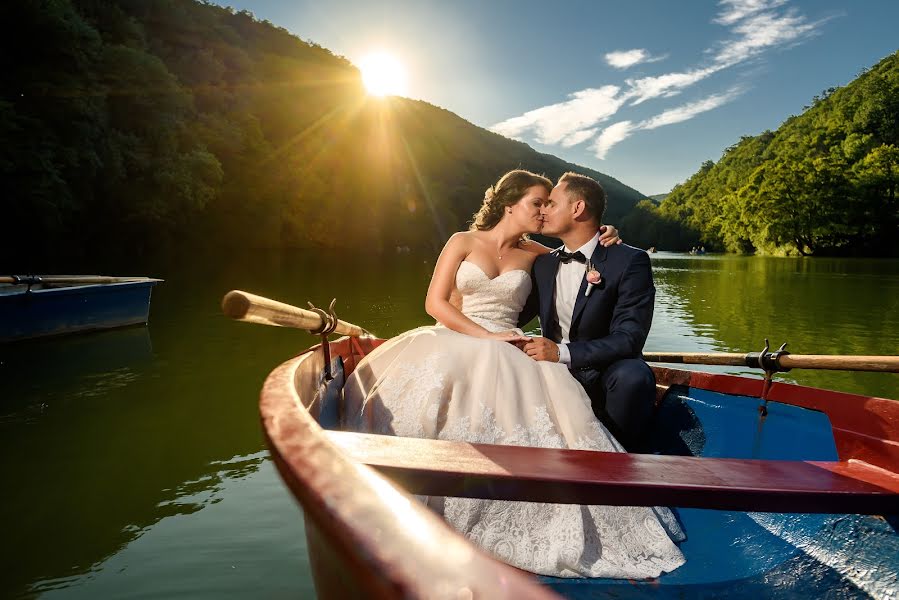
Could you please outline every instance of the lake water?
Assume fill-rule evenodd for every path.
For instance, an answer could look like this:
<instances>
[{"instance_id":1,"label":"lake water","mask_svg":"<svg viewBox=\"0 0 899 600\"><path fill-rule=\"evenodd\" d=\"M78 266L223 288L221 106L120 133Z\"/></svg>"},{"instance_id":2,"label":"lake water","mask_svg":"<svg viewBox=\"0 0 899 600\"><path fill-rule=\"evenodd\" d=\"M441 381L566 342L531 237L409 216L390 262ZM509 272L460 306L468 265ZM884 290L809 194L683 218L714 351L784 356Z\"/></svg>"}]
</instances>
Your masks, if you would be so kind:
<instances>
[{"instance_id":1,"label":"lake water","mask_svg":"<svg viewBox=\"0 0 899 600\"><path fill-rule=\"evenodd\" d=\"M238 288L303 306L308 299L321 306L337 296L337 314L384 337L430 322L422 303L433 263L420 257L334 259L286 252L268 252L212 260L208 257L160 261L139 272L119 269L113 274L142 274L167 279L154 291L150 326L0 347L0 453L3 471L0 597L123 598L314 597L300 510L280 482L265 450L258 419L257 398L263 379L273 367L316 341L305 332L231 322L220 315L219 302L226 290ZM786 340L794 353L899 354L899 260L882 260L693 256L659 253L652 256L657 289L656 312L646 351L760 351L767 336L775 346ZM899 398L899 375L792 371L779 379L870 395ZM725 372L747 372L741 369L705 368Z\"/></svg>"}]
</instances>

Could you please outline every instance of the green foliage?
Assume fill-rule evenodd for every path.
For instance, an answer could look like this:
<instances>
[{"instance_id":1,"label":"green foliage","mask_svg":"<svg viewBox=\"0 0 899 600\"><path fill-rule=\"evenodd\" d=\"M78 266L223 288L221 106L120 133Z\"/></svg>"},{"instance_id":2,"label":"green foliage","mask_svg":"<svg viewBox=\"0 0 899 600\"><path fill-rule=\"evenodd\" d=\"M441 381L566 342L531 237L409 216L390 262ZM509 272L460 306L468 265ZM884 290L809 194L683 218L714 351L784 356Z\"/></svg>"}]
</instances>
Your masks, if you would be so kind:
<instances>
[{"instance_id":1,"label":"green foliage","mask_svg":"<svg viewBox=\"0 0 899 600\"><path fill-rule=\"evenodd\" d=\"M217 194L222 177L221 166L199 141L188 136L189 124L194 115L191 95L158 57L147 51L140 26L113 3L96 0L77 3L58 0L9 3L3 8L4 39L16 53L4 52L4 72L8 75L0 102L3 126L0 130L0 178L4 186L6 221L15 224L3 243L3 257L14 257L24 249L25 254L14 267L34 268L47 258L108 251L111 243L134 251L182 234L187 226Z\"/></svg>"},{"instance_id":2,"label":"green foliage","mask_svg":"<svg viewBox=\"0 0 899 600\"><path fill-rule=\"evenodd\" d=\"M637 204L620 222L618 226L628 243L637 247L646 248L654 247L668 250L679 248L690 248L699 245L699 236L697 231L683 225L673 218L662 213L657 204L650 199L644 199Z\"/></svg>"},{"instance_id":3,"label":"green foliage","mask_svg":"<svg viewBox=\"0 0 899 600\"><path fill-rule=\"evenodd\" d=\"M843 89L832 88L817 96L802 115L788 118L776 132L767 131L755 137L745 137L725 151L718 163L708 162L683 184L676 187L660 205L659 213L698 232L705 246L728 251L785 254L899 255L899 241L894 233L899 229L899 204L896 199L899 166L899 57L898 53L887 57Z\"/></svg>"},{"instance_id":4,"label":"green foliage","mask_svg":"<svg viewBox=\"0 0 899 600\"><path fill-rule=\"evenodd\" d=\"M371 99L364 94L359 73L347 60L244 12L189 0L24 0L5 4L1 11L4 46L0 59L5 74L0 101L0 174L5 190L4 220L19 224L3 239L1 253L15 269L34 269L58 259L107 253L139 253L160 246L191 240L230 246L391 249L396 246L437 249L454 230L464 229L483 198L484 190L508 169L522 167L556 178L571 169L599 178L611 197L605 220L619 223L643 195L610 177L565 162L472 125L452 113L423 102L397 98ZM874 162L868 175L872 186L883 185Z\"/></svg>"}]
</instances>

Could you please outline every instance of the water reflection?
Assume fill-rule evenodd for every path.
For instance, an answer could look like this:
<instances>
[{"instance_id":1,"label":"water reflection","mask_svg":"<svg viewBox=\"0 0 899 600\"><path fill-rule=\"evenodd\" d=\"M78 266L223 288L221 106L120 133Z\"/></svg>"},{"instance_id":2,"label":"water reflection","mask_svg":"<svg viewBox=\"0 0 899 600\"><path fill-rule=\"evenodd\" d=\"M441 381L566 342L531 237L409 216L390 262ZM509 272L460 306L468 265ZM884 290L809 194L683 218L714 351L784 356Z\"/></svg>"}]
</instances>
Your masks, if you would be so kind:
<instances>
[{"instance_id":1,"label":"water reflection","mask_svg":"<svg viewBox=\"0 0 899 600\"><path fill-rule=\"evenodd\" d=\"M0 424L11 423L33 424L42 414L66 402L92 397L102 396L112 389L128 386L140 377L139 367L152 360L153 355L151 338L146 327L134 327L125 329L48 339L32 340L0 345L0 376L3 380L15 384L6 386L0 402Z\"/></svg>"},{"instance_id":2,"label":"water reflection","mask_svg":"<svg viewBox=\"0 0 899 600\"><path fill-rule=\"evenodd\" d=\"M660 253L653 255L654 274L659 292L653 330L665 332L675 322L686 324L691 331L679 340L668 338L670 349L688 351L712 350L745 352L762 350L766 336L774 346L787 341L792 352L807 354L896 354L899 350L899 261L894 260L712 256L697 257ZM899 396L899 375L813 371L794 371L782 377L802 384L893 398ZM646 349L655 349L655 345L649 342Z\"/></svg>"},{"instance_id":3,"label":"water reflection","mask_svg":"<svg viewBox=\"0 0 899 600\"><path fill-rule=\"evenodd\" d=\"M29 593L51 598L94 598L140 596L174 597L314 597L314 592L305 555L302 523L293 501L282 492L281 483L265 452L241 456L209 466L218 469L214 481L189 483L179 489L171 504L183 507L151 526L131 531L131 538L114 553L79 575L40 580L32 585ZM286 514L294 518L285 521Z\"/></svg>"},{"instance_id":4,"label":"water reflection","mask_svg":"<svg viewBox=\"0 0 899 600\"><path fill-rule=\"evenodd\" d=\"M252 454L263 449L255 403L262 374L291 351L274 344L278 357L262 356L263 365L247 370L237 357L222 360L222 349L236 347L235 343L219 344L189 312L178 317L176 327L154 327L154 354L145 352L146 330L135 345L130 333L116 332L94 338L64 338L11 354L4 360L5 380L17 383L6 387L0 424L0 451L12 459L5 470L6 481L16 482L3 493L4 513L16 517L4 535L0 559L11 568L3 581L4 595L23 595L33 581L52 581L51 587L79 588L89 575L153 525L170 516L189 514L216 503L224 495L221 480L257 467L262 458L223 466L222 461L236 455ZM296 531L298 515L291 505L291 517ZM118 582L124 589L130 580L127 576ZM208 322L218 327L218 316Z\"/></svg>"}]
</instances>

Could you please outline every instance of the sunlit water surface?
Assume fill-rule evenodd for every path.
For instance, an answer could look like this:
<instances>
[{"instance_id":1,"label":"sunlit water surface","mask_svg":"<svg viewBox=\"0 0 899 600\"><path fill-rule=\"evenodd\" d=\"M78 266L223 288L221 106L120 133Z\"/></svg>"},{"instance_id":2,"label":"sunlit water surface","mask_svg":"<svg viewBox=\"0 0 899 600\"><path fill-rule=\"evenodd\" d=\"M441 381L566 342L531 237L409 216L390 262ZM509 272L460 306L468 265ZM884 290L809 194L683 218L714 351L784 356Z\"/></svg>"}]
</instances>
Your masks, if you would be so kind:
<instances>
[{"instance_id":1,"label":"sunlit water surface","mask_svg":"<svg viewBox=\"0 0 899 600\"><path fill-rule=\"evenodd\" d=\"M313 597L301 512L280 482L264 448L258 420L257 399L262 380L272 368L315 341L303 332L230 322L220 315L219 302L224 292L235 287L301 305L309 299L322 306L337 296L339 315L384 337L430 322L422 307L432 263L407 255L380 261L362 258L322 263L323 258L278 252L233 257L224 262L208 257L148 264L141 273L119 268L115 274L145 274L167 279L154 292L150 326L0 347L0 450L3 472L0 597L124 598ZM689 256L659 253L652 256L657 287L656 314L646 350L749 352L762 349L765 337L798 353L899 354L899 261ZM793 371L781 378L809 385L894 398L899 397L899 375Z\"/></svg>"}]
</instances>

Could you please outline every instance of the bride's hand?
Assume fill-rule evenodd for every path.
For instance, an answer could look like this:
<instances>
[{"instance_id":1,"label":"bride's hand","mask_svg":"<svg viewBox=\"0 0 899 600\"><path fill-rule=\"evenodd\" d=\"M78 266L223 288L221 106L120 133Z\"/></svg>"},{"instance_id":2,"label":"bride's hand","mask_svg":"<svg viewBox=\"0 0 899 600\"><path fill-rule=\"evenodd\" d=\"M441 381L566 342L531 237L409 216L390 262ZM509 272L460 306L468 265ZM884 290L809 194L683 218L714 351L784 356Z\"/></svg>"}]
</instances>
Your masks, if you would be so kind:
<instances>
[{"instance_id":1,"label":"bride's hand","mask_svg":"<svg viewBox=\"0 0 899 600\"><path fill-rule=\"evenodd\" d=\"M490 332L485 335L485 339L507 342L517 345L525 343L528 339L528 337L523 335L515 330L506 330L508 331Z\"/></svg>"},{"instance_id":2,"label":"bride's hand","mask_svg":"<svg viewBox=\"0 0 899 600\"><path fill-rule=\"evenodd\" d=\"M604 225L600 227L600 232L599 243L605 247L606 247L623 243L618 234L619 233L616 227L612 225Z\"/></svg>"}]
</instances>

